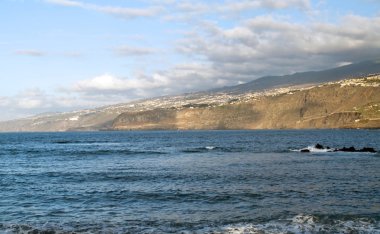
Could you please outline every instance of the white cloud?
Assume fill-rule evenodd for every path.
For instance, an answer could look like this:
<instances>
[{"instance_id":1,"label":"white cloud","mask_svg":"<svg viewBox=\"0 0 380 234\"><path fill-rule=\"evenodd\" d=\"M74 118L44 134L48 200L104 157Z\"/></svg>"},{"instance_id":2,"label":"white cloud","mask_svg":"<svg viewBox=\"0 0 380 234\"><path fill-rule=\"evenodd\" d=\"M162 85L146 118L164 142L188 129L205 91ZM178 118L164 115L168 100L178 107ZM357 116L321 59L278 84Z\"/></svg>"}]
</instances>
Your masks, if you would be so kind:
<instances>
[{"instance_id":1,"label":"white cloud","mask_svg":"<svg viewBox=\"0 0 380 234\"><path fill-rule=\"evenodd\" d=\"M217 8L218 10L223 11L237 12L244 11L251 9L262 8L275 10L276 9L294 8L303 9L310 9L311 5L309 0L243 0L239 1L228 1Z\"/></svg>"},{"instance_id":2,"label":"white cloud","mask_svg":"<svg viewBox=\"0 0 380 234\"><path fill-rule=\"evenodd\" d=\"M91 4L79 1L67 0L45 0L45 2L52 4L59 5L67 7L76 7L88 10L92 10L103 13L127 19L130 19L138 17L152 17L157 15L163 10L161 7L137 8L120 7L110 6L105 6L93 4Z\"/></svg>"},{"instance_id":3,"label":"white cloud","mask_svg":"<svg viewBox=\"0 0 380 234\"><path fill-rule=\"evenodd\" d=\"M42 113L53 112L60 112L76 110L92 107L96 107L115 103L121 100L124 101L128 101L128 99L112 98L111 100L108 95L106 98L101 98L101 94L89 97L85 96L80 96L73 92L71 93L60 93L48 94L38 88L25 90L13 96L4 97L0 97L0 112L2 113L0 116L0 121L3 121L18 118L22 118L27 116L31 116Z\"/></svg>"},{"instance_id":4,"label":"white cloud","mask_svg":"<svg viewBox=\"0 0 380 234\"><path fill-rule=\"evenodd\" d=\"M42 91L38 89L29 89L21 92L14 96L0 97L0 111L2 114L0 117L0 121L28 116L33 114L37 114L51 109L52 105L52 99Z\"/></svg>"},{"instance_id":5,"label":"white cloud","mask_svg":"<svg viewBox=\"0 0 380 234\"><path fill-rule=\"evenodd\" d=\"M163 3L166 7L170 6L172 10L167 10L167 14L163 19L175 21L178 20L183 20L188 21L191 19L199 20L199 15L215 14L221 17L225 17L227 13L227 15L238 15L244 11L250 11L254 10L261 9L272 11L284 9L291 8L297 9L303 11L309 11L311 8L311 4L310 0L242 0L238 1L232 0L225 0L216 2L214 1L205 1L183 0L179 0L174 2L168 3Z\"/></svg>"},{"instance_id":6,"label":"white cloud","mask_svg":"<svg viewBox=\"0 0 380 234\"><path fill-rule=\"evenodd\" d=\"M106 74L106 75L99 76L92 79L79 81L74 86L74 90L77 91L81 92L96 91L117 91L126 89L128 85L126 80L124 80L114 77L110 75Z\"/></svg>"},{"instance_id":7,"label":"white cloud","mask_svg":"<svg viewBox=\"0 0 380 234\"><path fill-rule=\"evenodd\" d=\"M46 2L59 5L73 7L84 7L85 4L77 1L67 0L45 0Z\"/></svg>"},{"instance_id":8,"label":"white cloud","mask_svg":"<svg viewBox=\"0 0 380 234\"><path fill-rule=\"evenodd\" d=\"M317 23L313 21L306 23L299 23L272 16L259 16L243 22L231 28L224 28L212 23L205 23L200 26L204 29L195 31L180 43L178 50L192 57L203 57L211 64L211 68L219 71L229 77L230 83L239 80L248 81L263 75L292 73L298 71L305 71L332 67L341 62L356 62L378 57L380 53L380 17L362 17L350 15L342 18L338 24L326 23Z\"/></svg>"},{"instance_id":9,"label":"white cloud","mask_svg":"<svg viewBox=\"0 0 380 234\"><path fill-rule=\"evenodd\" d=\"M124 56L143 56L153 54L157 52L155 49L149 48L133 47L126 45L115 48L114 50L117 55Z\"/></svg>"},{"instance_id":10,"label":"white cloud","mask_svg":"<svg viewBox=\"0 0 380 234\"><path fill-rule=\"evenodd\" d=\"M95 77L90 79L82 80L72 85L66 92L92 98L98 96L108 97L110 99L117 97L121 100L129 100L175 94L179 94L196 90L213 88L215 85L220 86L226 85L229 81L225 79L225 74L220 73L215 70L203 64L195 63L187 64L177 65L165 71L158 71L152 74L140 74L133 78L122 78L107 74Z\"/></svg>"},{"instance_id":11,"label":"white cloud","mask_svg":"<svg viewBox=\"0 0 380 234\"><path fill-rule=\"evenodd\" d=\"M25 98L18 100L17 105L19 108L26 109L31 109L40 108L43 103L42 100L34 99Z\"/></svg>"},{"instance_id":12,"label":"white cloud","mask_svg":"<svg viewBox=\"0 0 380 234\"><path fill-rule=\"evenodd\" d=\"M90 5L86 8L91 9L108 14L128 19L132 18L141 17L151 17L155 16L162 11L162 8L158 7L152 7L144 9L131 8L119 7L111 7L105 6L107 7L94 5Z\"/></svg>"},{"instance_id":13,"label":"white cloud","mask_svg":"<svg viewBox=\"0 0 380 234\"><path fill-rule=\"evenodd\" d=\"M10 103L10 101L8 97L0 97L0 107L5 107L9 105Z\"/></svg>"},{"instance_id":14,"label":"white cloud","mask_svg":"<svg viewBox=\"0 0 380 234\"><path fill-rule=\"evenodd\" d=\"M16 53L14 54L20 55L31 56L36 57L40 57L45 55L45 53L41 51L37 50L18 50L14 52Z\"/></svg>"},{"instance_id":15,"label":"white cloud","mask_svg":"<svg viewBox=\"0 0 380 234\"><path fill-rule=\"evenodd\" d=\"M21 109L33 109L45 107L49 107L49 105L47 105L47 100L48 98L46 94L41 90L37 88L33 88L35 89L29 89L24 91L20 93L15 97L13 101L16 106Z\"/></svg>"},{"instance_id":16,"label":"white cloud","mask_svg":"<svg viewBox=\"0 0 380 234\"><path fill-rule=\"evenodd\" d=\"M282 9L286 8L295 7L301 9L310 9L311 5L310 0L262 0L258 2L260 2L262 7L273 9Z\"/></svg>"},{"instance_id":17,"label":"white cloud","mask_svg":"<svg viewBox=\"0 0 380 234\"><path fill-rule=\"evenodd\" d=\"M73 85L72 91L76 92L87 93L92 93L102 91L106 93L131 91L135 92L139 90L147 90L162 87L166 85L169 85L168 81L164 76L157 74L152 75L151 77L143 75L139 77L131 79L126 79L120 78L107 74L99 76L90 79L80 81Z\"/></svg>"}]
</instances>

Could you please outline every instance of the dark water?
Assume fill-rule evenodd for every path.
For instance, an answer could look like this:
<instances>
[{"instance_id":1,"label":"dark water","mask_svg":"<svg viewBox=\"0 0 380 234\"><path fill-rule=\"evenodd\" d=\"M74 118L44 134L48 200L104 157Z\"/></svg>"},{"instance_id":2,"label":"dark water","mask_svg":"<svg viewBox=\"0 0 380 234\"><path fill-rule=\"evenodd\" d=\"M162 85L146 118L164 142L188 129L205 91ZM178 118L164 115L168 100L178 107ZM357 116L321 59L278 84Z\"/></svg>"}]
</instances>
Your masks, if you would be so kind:
<instances>
[{"instance_id":1,"label":"dark water","mask_svg":"<svg viewBox=\"0 0 380 234\"><path fill-rule=\"evenodd\" d=\"M98 233L338 233L380 233L380 155L371 153L302 153L290 151L319 143L333 147L354 146L358 148L366 146L380 149L380 131L354 130L316 130L312 131L215 131L163 132L102 132L80 133L14 133L0 134L0 233L70 233L75 232Z\"/></svg>"}]
</instances>

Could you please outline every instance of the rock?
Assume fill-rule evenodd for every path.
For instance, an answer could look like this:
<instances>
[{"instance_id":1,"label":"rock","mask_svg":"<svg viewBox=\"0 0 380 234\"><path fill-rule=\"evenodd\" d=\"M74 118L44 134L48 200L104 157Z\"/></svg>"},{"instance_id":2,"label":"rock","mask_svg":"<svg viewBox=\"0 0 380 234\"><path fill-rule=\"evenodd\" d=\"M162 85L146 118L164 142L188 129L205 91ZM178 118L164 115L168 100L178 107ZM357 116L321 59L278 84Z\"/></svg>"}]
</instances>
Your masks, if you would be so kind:
<instances>
[{"instance_id":1,"label":"rock","mask_svg":"<svg viewBox=\"0 0 380 234\"><path fill-rule=\"evenodd\" d=\"M349 152L369 152L374 153L378 152L373 148L369 147L363 147L362 149L358 150L356 149L352 146L348 148L344 147L339 149L334 150L336 151Z\"/></svg>"},{"instance_id":2,"label":"rock","mask_svg":"<svg viewBox=\"0 0 380 234\"><path fill-rule=\"evenodd\" d=\"M361 149L357 151L361 152L365 152L376 153L377 152L374 148L368 147L364 147Z\"/></svg>"},{"instance_id":3,"label":"rock","mask_svg":"<svg viewBox=\"0 0 380 234\"><path fill-rule=\"evenodd\" d=\"M316 144L314 147L317 149L321 150L326 149L327 151L324 152L364 152L375 153L377 152L374 148L370 147L364 147L361 149L357 149L353 146L346 148L348 147L338 148L331 148L327 146L328 147L324 148L324 146L320 144ZM312 152L307 148L304 148L299 151L303 153L310 152Z\"/></svg>"},{"instance_id":4,"label":"rock","mask_svg":"<svg viewBox=\"0 0 380 234\"><path fill-rule=\"evenodd\" d=\"M344 147L337 150L337 151L348 152L356 152L356 149L352 146L348 148Z\"/></svg>"},{"instance_id":5,"label":"rock","mask_svg":"<svg viewBox=\"0 0 380 234\"><path fill-rule=\"evenodd\" d=\"M322 145L318 143L315 145L316 150L317 149L324 149L323 145Z\"/></svg>"}]
</instances>

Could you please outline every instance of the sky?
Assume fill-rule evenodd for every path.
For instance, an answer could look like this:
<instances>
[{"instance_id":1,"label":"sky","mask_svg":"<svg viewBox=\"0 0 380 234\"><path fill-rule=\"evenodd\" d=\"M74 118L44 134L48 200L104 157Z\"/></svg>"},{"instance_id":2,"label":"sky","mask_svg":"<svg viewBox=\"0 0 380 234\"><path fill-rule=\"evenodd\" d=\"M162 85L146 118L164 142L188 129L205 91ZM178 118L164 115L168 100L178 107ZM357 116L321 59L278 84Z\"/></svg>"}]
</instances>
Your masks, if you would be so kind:
<instances>
[{"instance_id":1,"label":"sky","mask_svg":"<svg viewBox=\"0 0 380 234\"><path fill-rule=\"evenodd\" d=\"M157 96L179 94L244 83L266 75L281 75L313 70L321 70L367 60L380 58L380 0L221 0L132 0L0 0L0 120L20 118L48 112L63 112L120 103Z\"/></svg>"}]
</instances>

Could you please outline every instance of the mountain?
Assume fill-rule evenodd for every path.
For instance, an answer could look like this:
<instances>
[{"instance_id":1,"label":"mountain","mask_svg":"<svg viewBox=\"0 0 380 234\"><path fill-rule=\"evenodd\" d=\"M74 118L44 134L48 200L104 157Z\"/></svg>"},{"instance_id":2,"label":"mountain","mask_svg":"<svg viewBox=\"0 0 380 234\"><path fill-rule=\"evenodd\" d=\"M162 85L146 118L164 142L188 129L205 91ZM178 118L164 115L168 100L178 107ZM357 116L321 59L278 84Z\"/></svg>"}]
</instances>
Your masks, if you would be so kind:
<instances>
[{"instance_id":1,"label":"mountain","mask_svg":"<svg viewBox=\"0 0 380 234\"><path fill-rule=\"evenodd\" d=\"M321 71L312 71L308 72L296 73L291 75L279 76L268 76L257 79L247 83L241 84L236 86L226 87L218 89L214 89L213 92L240 93L260 91L266 89L270 89L278 87L282 87L299 85L312 84L317 84L325 82L337 81L339 80L357 77L365 76L371 74L380 73L380 60L375 60L371 61L366 61Z\"/></svg>"},{"instance_id":2,"label":"mountain","mask_svg":"<svg viewBox=\"0 0 380 234\"><path fill-rule=\"evenodd\" d=\"M264 77L245 84L210 91L172 96L159 97L93 109L62 113L50 113L12 121L0 122L0 131L14 132L21 131L85 131L108 130L137 129L205 129L279 128L326 127L380 127L371 120L369 125L340 125L338 119L335 124L327 125L301 125L287 124L286 121L304 121L305 114L311 107L309 101L307 106L300 106L302 94L307 93L307 89L316 88L318 84L354 77L363 77L352 84L363 82L368 85L368 81L363 81L368 74L380 73L380 61L368 61L323 71L298 73L292 75ZM323 100L327 97L322 95L325 89L317 89L317 93L312 95L318 98L313 102L318 107L311 116L323 116L334 113L341 113L333 110L339 110L354 111L354 106L342 105L349 96L343 93L339 93L339 83L328 83L331 102L326 108L327 104L319 103L317 99ZM370 81L371 86L355 85L345 90L353 96L362 97L374 92L380 93L376 82ZM284 115L293 115L290 109L302 114L302 119L298 119L280 120L270 116L277 116L275 107L280 109L280 105L289 109ZM363 108L370 103L378 103L378 96L373 95L365 99L355 99L355 108ZM266 118L271 119L279 124L271 124L262 120ZM322 108L328 110L325 114L317 112ZM360 111L360 119L369 117ZM286 95L280 99L274 98L280 94ZM245 125L232 124L239 121ZM150 128L142 122L151 123ZM265 106L274 107L265 111ZM141 123L143 127L138 127L137 121ZM299 99L290 98L300 95ZM130 122L135 127L128 127ZM272 109L273 113L267 118ZM288 93L297 94L293 96ZM310 100L308 95L306 100ZM352 114L348 114L352 119ZM317 95L319 91L321 95Z\"/></svg>"}]
</instances>

